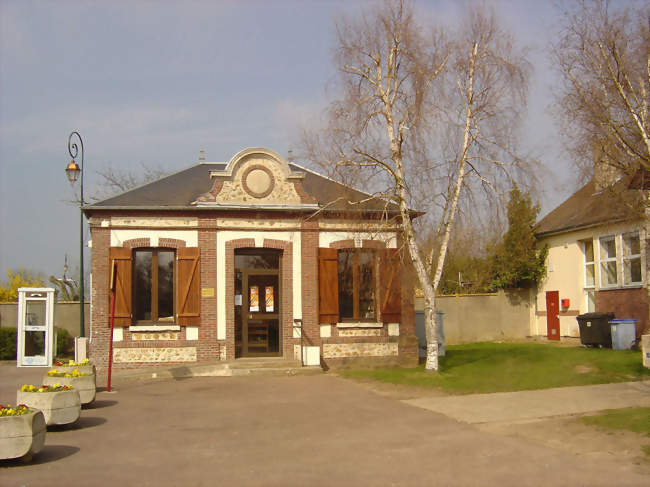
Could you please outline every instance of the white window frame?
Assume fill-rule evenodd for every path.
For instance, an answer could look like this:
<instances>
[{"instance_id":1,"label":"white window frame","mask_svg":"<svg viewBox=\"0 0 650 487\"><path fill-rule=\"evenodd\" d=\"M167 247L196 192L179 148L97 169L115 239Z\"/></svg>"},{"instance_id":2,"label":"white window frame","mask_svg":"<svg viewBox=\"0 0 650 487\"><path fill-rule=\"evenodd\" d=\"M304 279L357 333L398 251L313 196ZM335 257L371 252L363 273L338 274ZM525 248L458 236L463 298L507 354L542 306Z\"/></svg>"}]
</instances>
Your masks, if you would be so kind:
<instances>
[{"instance_id":1,"label":"white window frame","mask_svg":"<svg viewBox=\"0 0 650 487\"><path fill-rule=\"evenodd\" d=\"M622 259L623 281L623 286L637 286L643 284L643 269L641 255L641 240L640 235L638 231L634 231L632 232L625 233L621 235ZM640 280L627 282L626 269L626 263L633 260L638 260L640 269ZM625 244L626 239L631 237L636 237L639 241L639 253L626 255L626 250L627 246Z\"/></svg>"},{"instance_id":2,"label":"white window frame","mask_svg":"<svg viewBox=\"0 0 650 487\"><path fill-rule=\"evenodd\" d=\"M596 311L595 298L595 288L589 288L585 290L584 294L585 298L585 312L587 313ZM590 295L594 296L593 297L593 306L590 307Z\"/></svg>"},{"instance_id":3,"label":"white window frame","mask_svg":"<svg viewBox=\"0 0 650 487\"><path fill-rule=\"evenodd\" d=\"M584 289L595 289L598 279L596 271L596 251L593 239L582 240L582 247L584 259L583 262L583 267ZM587 255L586 244L591 241L592 249L593 260L589 261L587 259ZM587 277L588 276L587 269L591 265L593 269L593 283L589 285Z\"/></svg>"},{"instance_id":4,"label":"white window frame","mask_svg":"<svg viewBox=\"0 0 650 487\"><path fill-rule=\"evenodd\" d=\"M599 273L600 275L600 288L613 288L620 287L620 281L619 262L618 262L620 253L618 243L619 240L618 235L606 235L598 238ZM611 262L615 263L616 281L613 283L606 283L604 280L606 279L607 273L603 271L603 266ZM609 241L614 241L615 257L604 257L602 251L603 243Z\"/></svg>"}]
</instances>

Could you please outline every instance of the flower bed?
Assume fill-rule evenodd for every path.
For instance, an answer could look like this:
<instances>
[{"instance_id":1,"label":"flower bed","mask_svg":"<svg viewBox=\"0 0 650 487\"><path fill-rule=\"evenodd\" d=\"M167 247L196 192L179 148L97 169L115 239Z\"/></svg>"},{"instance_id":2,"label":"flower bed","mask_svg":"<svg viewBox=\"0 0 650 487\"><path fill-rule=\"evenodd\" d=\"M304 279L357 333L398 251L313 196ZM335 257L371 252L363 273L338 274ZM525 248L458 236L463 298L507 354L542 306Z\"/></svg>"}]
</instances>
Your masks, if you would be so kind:
<instances>
[{"instance_id":1,"label":"flower bed","mask_svg":"<svg viewBox=\"0 0 650 487\"><path fill-rule=\"evenodd\" d=\"M43 384L51 386L56 384L61 385L66 385L71 386L79 392L81 404L88 404L94 401L96 394L96 378L95 374L89 374L81 372L76 368L69 372L61 371L58 369L49 370L43 380Z\"/></svg>"},{"instance_id":2,"label":"flower bed","mask_svg":"<svg viewBox=\"0 0 650 487\"><path fill-rule=\"evenodd\" d=\"M88 359L84 359L83 361L79 362L75 362L71 360L67 363L59 361L55 362L54 366L51 370L56 370L62 372L68 373L72 373L76 368L80 373L89 374L96 374L96 369L94 365L90 363Z\"/></svg>"},{"instance_id":3,"label":"flower bed","mask_svg":"<svg viewBox=\"0 0 650 487\"><path fill-rule=\"evenodd\" d=\"M79 392L70 386L66 385L55 384L51 386L45 384L38 387L31 385L23 385L17 393L17 402L42 411L47 425L56 425L73 423L79 418L81 406Z\"/></svg>"},{"instance_id":4,"label":"flower bed","mask_svg":"<svg viewBox=\"0 0 650 487\"><path fill-rule=\"evenodd\" d=\"M13 407L6 405L0 405L0 459L8 459L21 458L26 461L31 460L32 455L39 452L43 448L46 431L46 422L43 413L38 410L32 409L23 404Z\"/></svg>"}]
</instances>

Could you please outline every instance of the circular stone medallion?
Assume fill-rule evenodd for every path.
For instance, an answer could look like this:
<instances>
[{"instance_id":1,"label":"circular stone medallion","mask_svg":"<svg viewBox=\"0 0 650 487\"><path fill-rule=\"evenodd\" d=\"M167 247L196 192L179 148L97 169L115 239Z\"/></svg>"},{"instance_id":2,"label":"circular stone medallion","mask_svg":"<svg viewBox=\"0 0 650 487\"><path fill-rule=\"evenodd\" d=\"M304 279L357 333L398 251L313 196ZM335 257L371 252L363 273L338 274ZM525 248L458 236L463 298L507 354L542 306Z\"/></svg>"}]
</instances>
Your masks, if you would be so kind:
<instances>
[{"instance_id":1,"label":"circular stone medallion","mask_svg":"<svg viewBox=\"0 0 650 487\"><path fill-rule=\"evenodd\" d=\"M267 196L272 192L275 182L273 175L269 169L260 165L248 167L242 177L242 181L245 191L252 196L258 198L262 198Z\"/></svg>"}]
</instances>

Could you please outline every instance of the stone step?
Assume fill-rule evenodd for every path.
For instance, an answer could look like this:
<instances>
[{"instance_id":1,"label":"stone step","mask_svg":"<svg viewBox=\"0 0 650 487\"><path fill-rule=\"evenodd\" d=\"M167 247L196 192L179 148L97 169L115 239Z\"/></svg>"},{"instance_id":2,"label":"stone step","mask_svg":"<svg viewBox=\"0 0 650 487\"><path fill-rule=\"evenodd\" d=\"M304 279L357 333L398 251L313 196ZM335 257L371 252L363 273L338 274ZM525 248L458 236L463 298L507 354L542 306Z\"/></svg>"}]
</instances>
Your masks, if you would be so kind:
<instances>
[{"instance_id":1,"label":"stone step","mask_svg":"<svg viewBox=\"0 0 650 487\"><path fill-rule=\"evenodd\" d=\"M232 376L242 376L246 375L251 376L277 376L286 375L290 376L303 375L316 375L324 373L323 369L321 367L310 366L300 367L295 368L289 367L274 367L252 368L239 368L230 370Z\"/></svg>"},{"instance_id":2,"label":"stone step","mask_svg":"<svg viewBox=\"0 0 650 487\"><path fill-rule=\"evenodd\" d=\"M181 365L166 367L155 367L118 371L114 371L114 376L126 379L135 378L179 378L202 377L217 377L267 375L311 375L323 373L322 367L301 366L300 361L280 358L265 358L248 358L208 363Z\"/></svg>"},{"instance_id":3,"label":"stone step","mask_svg":"<svg viewBox=\"0 0 650 487\"><path fill-rule=\"evenodd\" d=\"M299 360L294 360L279 358L243 358L241 359L237 359L224 362L231 369L249 369L272 368L300 368L301 364Z\"/></svg>"}]
</instances>

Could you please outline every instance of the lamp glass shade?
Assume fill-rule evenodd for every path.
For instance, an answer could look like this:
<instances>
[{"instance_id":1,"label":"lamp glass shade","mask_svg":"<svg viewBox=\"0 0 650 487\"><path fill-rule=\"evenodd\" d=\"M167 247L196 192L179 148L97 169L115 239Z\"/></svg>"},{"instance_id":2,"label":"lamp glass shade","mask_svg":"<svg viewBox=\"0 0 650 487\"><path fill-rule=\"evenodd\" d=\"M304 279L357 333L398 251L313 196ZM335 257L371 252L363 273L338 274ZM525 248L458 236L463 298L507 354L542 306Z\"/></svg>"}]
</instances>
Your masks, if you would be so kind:
<instances>
[{"instance_id":1,"label":"lamp glass shade","mask_svg":"<svg viewBox=\"0 0 650 487\"><path fill-rule=\"evenodd\" d=\"M73 159L68 165L65 170L69 181L73 183L77 180L80 173L80 169L79 167Z\"/></svg>"}]
</instances>

